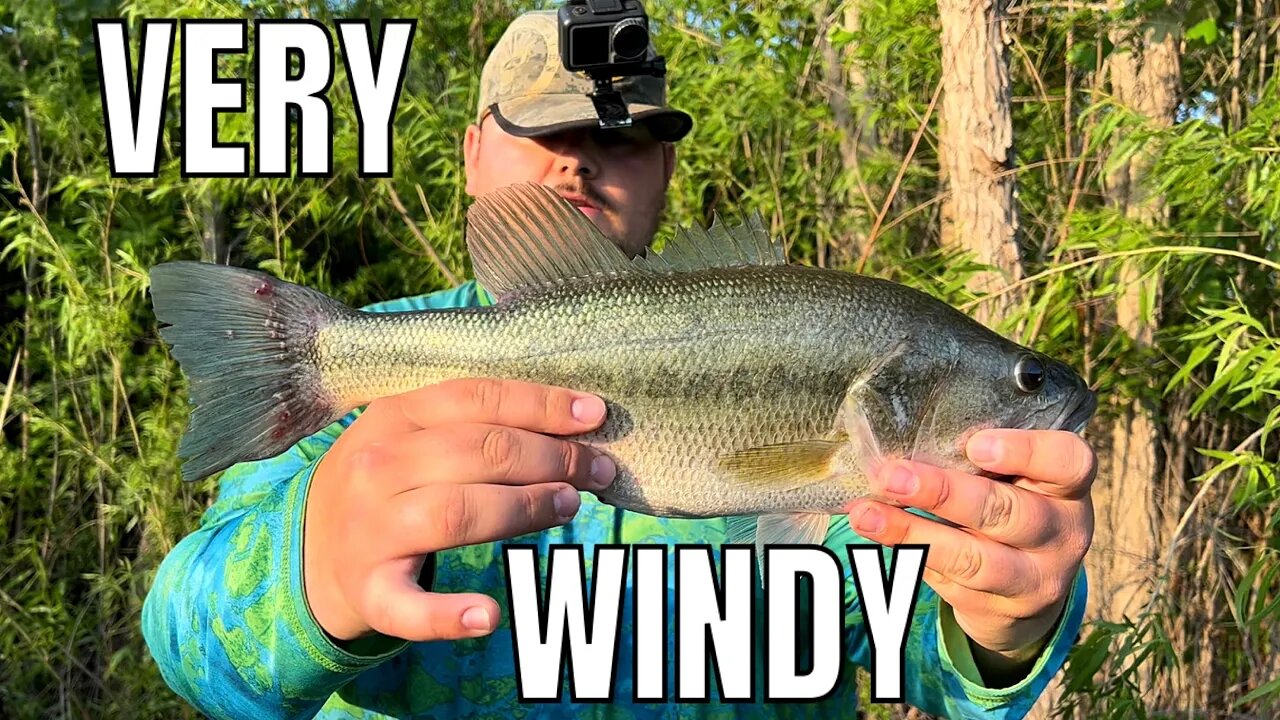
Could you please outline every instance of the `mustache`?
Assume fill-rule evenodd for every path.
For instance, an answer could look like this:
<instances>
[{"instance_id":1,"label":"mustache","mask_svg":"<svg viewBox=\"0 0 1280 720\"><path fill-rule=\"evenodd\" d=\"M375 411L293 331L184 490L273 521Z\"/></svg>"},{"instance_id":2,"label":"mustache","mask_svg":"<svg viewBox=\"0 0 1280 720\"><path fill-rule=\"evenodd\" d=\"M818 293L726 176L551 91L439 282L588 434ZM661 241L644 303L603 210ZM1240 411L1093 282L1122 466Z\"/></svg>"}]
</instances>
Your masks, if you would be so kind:
<instances>
[{"instance_id":1,"label":"mustache","mask_svg":"<svg viewBox=\"0 0 1280 720\"><path fill-rule=\"evenodd\" d=\"M558 184L553 188L557 191L563 193L580 195L584 197L594 205L602 210L609 210L613 209L609 200L592 185L584 181L575 183L571 182Z\"/></svg>"}]
</instances>

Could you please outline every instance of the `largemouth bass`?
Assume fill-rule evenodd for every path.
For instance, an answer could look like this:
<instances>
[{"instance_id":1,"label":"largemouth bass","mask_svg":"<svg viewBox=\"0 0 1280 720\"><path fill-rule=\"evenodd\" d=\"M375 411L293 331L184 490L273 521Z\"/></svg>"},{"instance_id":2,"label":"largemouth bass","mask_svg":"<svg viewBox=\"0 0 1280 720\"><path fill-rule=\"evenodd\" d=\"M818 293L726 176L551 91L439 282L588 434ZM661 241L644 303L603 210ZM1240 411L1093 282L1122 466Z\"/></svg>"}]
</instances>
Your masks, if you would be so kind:
<instances>
[{"instance_id":1,"label":"largemouth bass","mask_svg":"<svg viewBox=\"0 0 1280 720\"><path fill-rule=\"evenodd\" d=\"M737 225L681 228L662 252L629 258L569 203L541 184L519 184L487 194L469 210L467 241L478 283L496 297L494 306L400 313L357 312L320 293L255 271L205 263L175 262L152 268L151 291L162 334L189 379L194 409L180 448L184 480L200 479L237 463L270 457L374 399L458 377L492 377L559 385L597 394L606 401L607 418L598 431L570 438L611 454L619 469L615 480L598 498L619 508L661 516L760 518L756 536L772 542L819 542L831 516L869 491L868 477L886 456L906 457L976 473L962 452L967 435L986 427L1082 430L1096 408L1096 396L1069 366L995 333L947 304L906 286L868 276L789 264L755 213Z\"/></svg>"}]
</instances>

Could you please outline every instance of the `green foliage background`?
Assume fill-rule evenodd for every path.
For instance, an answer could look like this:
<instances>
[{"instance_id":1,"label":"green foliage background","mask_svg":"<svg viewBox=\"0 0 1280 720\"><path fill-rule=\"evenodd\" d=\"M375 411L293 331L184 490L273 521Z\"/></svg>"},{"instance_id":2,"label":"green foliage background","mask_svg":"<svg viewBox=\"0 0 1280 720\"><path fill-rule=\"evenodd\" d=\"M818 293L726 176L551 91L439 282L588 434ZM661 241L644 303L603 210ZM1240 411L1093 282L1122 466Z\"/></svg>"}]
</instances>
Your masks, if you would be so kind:
<instances>
[{"instance_id":1,"label":"green foliage background","mask_svg":"<svg viewBox=\"0 0 1280 720\"><path fill-rule=\"evenodd\" d=\"M447 287L470 272L461 234L465 209L460 148L463 129L473 116L480 64L507 21L530 3L364 2L10 0L0 4L0 659L0 717L184 717L194 715L164 686L141 639L137 619L153 570L173 544L194 527L216 488L215 480L184 486L174 454L187 415L184 380L157 337L146 292L147 268L165 260L200 258L262 268L355 305ZM1021 5L1009 22L1021 232L1032 277L1014 289L1022 308L1001 329L1081 367L1105 401L1095 428L1103 428L1115 408L1135 399L1157 409L1177 490L1167 501L1186 521L1163 561L1160 590L1145 611L1124 622L1093 624L1069 664L1061 707L1109 717L1150 716L1172 710L1269 716L1280 690L1276 652L1280 581L1275 525L1280 338L1276 282L1280 268L1280 106L1276 75L1280 36L1263 3L1179 3L1153 1L1108 12L1082 4ZM982 301L963 289L970 264L938 247L939 177L936 113L923 122L940 75L937 6L922 0L862 0L862 29L844 29L835 3L649 2L659 48L668 57L673 103L695 115L697 128L682 145L664 232L677 222L708 221L712 212L758 208L789 245L793 261L854 269L861 249L871 246L865 271L923 288L966 309ZM395 125L393 180L358 178L355 112L340 61L333 85L335 176L329 179L181 179L176 113L180 57L175 53L160 177L150 181L112 178L108 170L91 19L128 17L134 63L141 18L416 17L412 57ZM1155 128L1111 100L1096 71L1114 47L1109 31L1153 23L1183 27L1183 108L1173 128ZM1137 224L1104 203L1099 180L1107 168L1138 151L1154 154L1151 183L1172 210L1167 224ZM1122 262L1164 277L1156 343L1141 349L1117 330L1112 312ZM843 165L833 101L875 124L876 137L853 170ZM1212 696L1179 697L1145 691L1149 679L1198 672L1213 669ZM822 73L824 37L865 75L865 86L852 93ZM222 139L252 140L251 114L222 116ZM222 76L250 76L247 55L222 60ZM1250 38L1243 51L1230 46L1237 31ZM885 213L873 243L867 236L883 206ZM1091 436L1105 455L1105 432ZM1207 629L1188 631L1189 616Z\"/></svg>"}]
</instances>

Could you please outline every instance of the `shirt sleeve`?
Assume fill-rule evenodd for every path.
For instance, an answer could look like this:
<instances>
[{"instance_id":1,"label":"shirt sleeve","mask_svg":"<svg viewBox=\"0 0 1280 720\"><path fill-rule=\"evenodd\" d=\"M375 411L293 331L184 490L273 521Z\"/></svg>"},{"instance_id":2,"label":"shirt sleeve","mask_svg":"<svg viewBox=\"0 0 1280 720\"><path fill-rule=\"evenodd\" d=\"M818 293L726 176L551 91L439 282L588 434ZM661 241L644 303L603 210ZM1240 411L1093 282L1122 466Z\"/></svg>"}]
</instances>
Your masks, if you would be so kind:
<instances>
[{"instance_id":1,"label":"shirt sleeve","mask_svg":"<svg viewBox=\"0 0 1280 720\"><path fill-rule=\"evenodd\" d=\"M285 718L314 716L333 692L365 670L399 653L408 643L381 635L340 646L319 627L306 602L302 555L303 519L313 471L344 429L360 415L359 409L276 457L231 467L220 476L217 501L205 512L197 530L181 540L163 560L142 608L142 632L166 684L196 708L211 718ZM469 304L477 299L469 286L423 298L402 299L366 308L378 312Z\"/></svg>"},{"instance_id":2,"label":"shirt sleeve","mask_svg":"<svg viewBox=\"0 0 1280 720\"><path fill-rule=\"evenodd\" d=\"M1068 653L1076 641L1082 625L1087 593L1085 573L1082 568L1073 582L1061 619L1027 675L1015 684L1004 688L993 688L983 681L973 658L967 638L955 619L951 608L925 583L921 583L905 646L902 683L903 701L933 715L954 719L1012 720L1025 717L1058 671L1063 667ZM852 576L851 563L845 552L846 545L876 545L852 531L846 517L840 516L833 524L826 544L836 549L846 574L845 629L851 663L875 673L876 669L867 624ZM885 569L891 569L893 556L891 548L882 548Z\"/></svg>"},{"instance_id":3,"label":"shirt sleeve","mask_svg":"<svg viewBox=\"0 0 1280 720\"><path fill-rule=\"evenodd\" d=\"M282 718L314 715L332 692L362 670L393 655L403 644L378 639L347 651L330 640L316 623L305 600L301 553L303 513L312 472L349 418L299 443L280 457L234 466L222 475L218 500L205 514L198 529L183 539L163 561L143 607L143 634L166 681L174 691L210 717Z\"/></svg>"}]
</instances>

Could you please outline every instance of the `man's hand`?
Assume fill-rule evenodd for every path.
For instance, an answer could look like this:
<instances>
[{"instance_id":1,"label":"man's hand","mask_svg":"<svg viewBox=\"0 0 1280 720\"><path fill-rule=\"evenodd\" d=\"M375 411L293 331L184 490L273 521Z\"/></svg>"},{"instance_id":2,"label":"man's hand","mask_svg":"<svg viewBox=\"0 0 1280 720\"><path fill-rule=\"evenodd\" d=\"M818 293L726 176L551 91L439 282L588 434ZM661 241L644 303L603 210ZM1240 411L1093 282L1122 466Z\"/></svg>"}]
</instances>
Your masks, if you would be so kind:
<instances>
[{"instance_id":1,"label":"man's hand","mask_svg":"<svg viewBox=\"0 0 1280 720\"><path fill-rule=\"evenodd\" d=\"M600 426L606 412L598 397L540 385L490 380L449 381L372 402L335 443L316 469L306 508L303 555L307 602L322 629L340 642L378 633L414 642L479 637L492 631L500 617L496 601L482 594L442 594L423 591L417 580L428 554L448 548L492 542L542 530L570 521L579 508L579 490L599 490L612 482L616 467L611 459L585 445L547 436L588 432Z\"/></svg>"},{"instance_id":2,"label":"man's hand","mask_svg":"<svg viewBox=\"0 0 1280 720\"><path fill-rule=\"evenodd\" d=\"M872 484L873 493L957 524L955 528L880 502L861 500L849 506L852 527L865 537L884 545L913 544L929 545L923 579L953 608L957 622L970 638L979 667L994 676L1017 675L1039 653L1063 611L1073 581L1092 541L1094 517L1090 491L1096 472L1096 459L1089 445L1073 433L1062 431L990 430L975 434L967 444L967 455L975 465L992 472L1018 478L1011 483L905 461L888 461Z\"/></svg>"}]
</instances>

